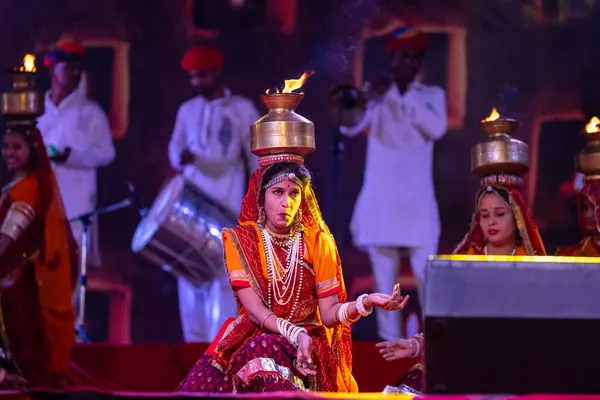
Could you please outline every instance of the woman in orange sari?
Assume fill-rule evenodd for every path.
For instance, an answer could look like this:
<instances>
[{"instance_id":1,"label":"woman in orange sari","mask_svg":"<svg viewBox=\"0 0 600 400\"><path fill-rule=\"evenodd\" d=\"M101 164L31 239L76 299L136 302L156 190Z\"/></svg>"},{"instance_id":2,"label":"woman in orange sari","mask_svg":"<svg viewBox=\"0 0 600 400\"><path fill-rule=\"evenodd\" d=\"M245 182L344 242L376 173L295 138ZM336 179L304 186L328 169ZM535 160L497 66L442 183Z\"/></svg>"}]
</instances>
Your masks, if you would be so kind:
<instances>
[{"instance_id":1,"label":"woman in orange sari","mask_svg":"<svg viewBox=\"0 0 600 400\"><path fill-rule=\"evenodd\" d=\"M3 141L2 156L12 177L11 183L3 187L0 202L0 293L2 342L5 346L5 360L11 360L32 387L57 387L61 385L61 377L68 369L71 349L74 343L74 316L71 300L72 287L71 268L76 256L74 242L67 224L58 188L39 132L33 122L9 122Z\"/></svg>"},{"instance_id":2,"label":"woman in orange sari","mask_svg":"<svg viewBox=\"0 0 600 400\"><path fill-rule=\"evenodd\" d=\"M293 155L265 156L258 161L260 166L252 175L247 193L243 201L238 226L223 231L226 265L239 308L238 317L226 323L213 343L179 386L178 392L256 392L305 390L335 392L357 392L357 386L352 375L350 324L371 313L374 306L393 311L402 309L409 297L401 299L397 288L391 296L380 294L361 295L356 301L348 302L342 274L341 265L335 242L321 215L310 181L310 174L304 167L302 157Z\"/></svg>"},{"instance_id":3,"label":"woman in orange sari","mask_svg":"<svg viewBox=\"0 0 600 400\"><path fill-rule=\"evenodd\" d=\"M559 248L556 253L556 256L591 257L600 257L600 177L596 175L589 175L585 177L583 186L577 196L578 204L578 208L579 224L582 235L581 241L575 245L563 248Z\"/></svg>"}]
</instances>

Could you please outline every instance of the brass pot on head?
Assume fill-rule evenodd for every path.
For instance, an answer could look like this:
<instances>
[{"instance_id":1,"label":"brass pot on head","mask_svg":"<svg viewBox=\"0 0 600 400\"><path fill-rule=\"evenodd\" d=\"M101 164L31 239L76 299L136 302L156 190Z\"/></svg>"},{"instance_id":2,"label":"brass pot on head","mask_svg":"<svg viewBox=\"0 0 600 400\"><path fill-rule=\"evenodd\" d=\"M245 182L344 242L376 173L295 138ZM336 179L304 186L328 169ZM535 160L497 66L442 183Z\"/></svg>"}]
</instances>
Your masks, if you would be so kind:
<instances>
[{"instance_id":1,"label":"brass pot on head","mask_svg":"<svg viewBox=\"0 0 600 400\"><path fill-rule=\"evenodd\" d=\"M474 146L471 153L471 168L473 172L480 176L485 176L493 174L502 173L520 175L528 172L530 163L529 156L529 148L527 144L519 140L515 139L511 136L518 126L519 122L513 119L507 118L502 118L494 108L491 115L481 122L481 130L488 136L488 140Z\"/></svg>"},{"instance_id":2,"label":"brass pot on head","mask_svg":"<svg viewBox=\"0 0 600 400\"><path fill-rule=\"evenodd\" d=\"M35 75L36 71L35 64L35 56L28 54L24 58L22 66L9 71L13 81L12 90L8 92L2 93L0 104L0 113L9 120L34 120L38 117L44 114L44 99L42 94L35 90Z\"/></svg>"},{"instance_id":3,"label":"brass pot on head","mask_svg":"<svg viewBox=\"0 0 600 400\"><path fill-rule=\"evenodd\" d=\"M585 174L587 178L595 177L600 179L600 119L593 117L586 126L584 132L586 141L586 145L582 151L576 156L576 166L578 171Z\"/></svg>"},{"instance_id":4,"label":"brass pot on head","mask_svg":"<svg viewBox=\"0 0 600 400\"><path fill-rule=\"evenodd\" d=\"M262 95L258 98L269 111L250 127L251 139L251 152L259 157L285 153L296 154L303 157L315 151L314 123L294 111L303 98L303 94L291 92L300 88L309 75L305 73L299 80L286 80L286 86L282 93L275 93Z\"/></svg>"}]
</instances>

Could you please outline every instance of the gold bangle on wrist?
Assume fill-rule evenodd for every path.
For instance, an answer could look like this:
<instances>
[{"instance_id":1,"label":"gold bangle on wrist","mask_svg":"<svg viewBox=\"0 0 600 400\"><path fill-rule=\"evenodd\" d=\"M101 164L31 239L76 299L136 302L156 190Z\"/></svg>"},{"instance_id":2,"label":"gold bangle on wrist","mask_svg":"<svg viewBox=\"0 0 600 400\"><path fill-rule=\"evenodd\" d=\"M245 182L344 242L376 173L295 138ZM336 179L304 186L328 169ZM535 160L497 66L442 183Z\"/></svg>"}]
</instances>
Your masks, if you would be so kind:
<instances>
[{"instance_id":1,"label":"gold bangle on wrist","mask_svg":"<svg viewBox=\"0 0 600 400\"><path fill-rule=\"evenodd\" d=\"M269 313L263 320L260 326L261 330L264 330L264 325L267 319L272 315L274 315L273 313Z\"/></svg>"}]
</instances>

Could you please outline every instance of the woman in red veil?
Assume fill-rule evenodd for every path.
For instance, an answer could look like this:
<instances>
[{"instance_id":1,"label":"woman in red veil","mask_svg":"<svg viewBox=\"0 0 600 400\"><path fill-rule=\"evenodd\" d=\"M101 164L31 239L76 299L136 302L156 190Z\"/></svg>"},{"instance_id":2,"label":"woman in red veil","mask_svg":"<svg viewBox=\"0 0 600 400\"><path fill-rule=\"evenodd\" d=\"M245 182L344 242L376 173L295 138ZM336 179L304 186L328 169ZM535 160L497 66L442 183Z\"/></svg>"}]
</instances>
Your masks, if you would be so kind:
<instances>
[{"instance_id":1,"label":"woman in red veil","mask_svg":"<svg viewBox=\"0 0 600 400\"><path fill-rule=\"evenodd\" d=\"M61 379L68 370L71 350L74 344L74 314L71 301L72 285L72 267L76 259L76 247L69 229L55 178L40 134L33 121L10 121L3 139L2 157L12 176L10 183L3 187L0 199L0 297L1 301L0 328L1 344L4 351L0 361L0 388L22 387L27 384L36 387L61 387Z\"/></svg>"},{"instance_id":2,"label":"woman in red veil","mask_svg":"<svg viewBox=\"0 0 600 400\"><path fill-rule=\"evenodd\" d=\"M524 181L520 176L507 174L494 174L481 178L481 187L476 196L476 204L469 231L454 251L455 254L481 255L530 255L545 256L546 252L536 224L530 212L520 191Z\"/></svg>"},{"instance_id":3,"label":"woman in red veil","mask_svg":"<svg viewBox=\"0 0 600 400\"><path fill-rule=\"evenodd\" d=\"M239 308L238 317L226 322L216 339L179 386L178 392L253 392L306 390L333 392L357 392L357 386L352 373L350 324L371 313L373 306L395 311L403 308L408 298L401 299L397 290L390 296L382 294L361 295L356 301L348 302L339 257L333 236L324 222L310 182L310 175L304 166L302 157L290 154L262 157L259 162L260 167L253 173L236 228L223 230L226 265Z\"/></svg>"}]
</instances>

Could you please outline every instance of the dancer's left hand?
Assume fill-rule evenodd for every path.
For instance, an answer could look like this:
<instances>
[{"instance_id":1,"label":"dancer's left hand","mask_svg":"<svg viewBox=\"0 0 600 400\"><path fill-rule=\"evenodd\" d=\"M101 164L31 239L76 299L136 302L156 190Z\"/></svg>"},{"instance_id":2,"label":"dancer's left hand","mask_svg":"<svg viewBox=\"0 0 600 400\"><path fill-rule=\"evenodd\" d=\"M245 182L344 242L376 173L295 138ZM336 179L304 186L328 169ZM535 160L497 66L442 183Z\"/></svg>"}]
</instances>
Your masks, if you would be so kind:
<instances>
[{"instance_id":1,"label":"dancer's left hand","mask_svg":"<svg viewBox=\"0 0 600 400\"><path fill-rule=\"evenodd\" d=\"M404 296L404 297L400 295L400 287L398 283L394 287L392 295L388 295L380 293L375 293L369 294L365 300L365 307L371 307L373 306L381 308L388 311L400 311L404 309L408 301L409 296Z\"/></svg>"}]
</instances>

